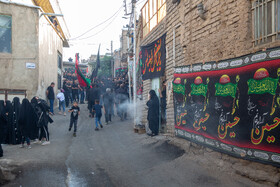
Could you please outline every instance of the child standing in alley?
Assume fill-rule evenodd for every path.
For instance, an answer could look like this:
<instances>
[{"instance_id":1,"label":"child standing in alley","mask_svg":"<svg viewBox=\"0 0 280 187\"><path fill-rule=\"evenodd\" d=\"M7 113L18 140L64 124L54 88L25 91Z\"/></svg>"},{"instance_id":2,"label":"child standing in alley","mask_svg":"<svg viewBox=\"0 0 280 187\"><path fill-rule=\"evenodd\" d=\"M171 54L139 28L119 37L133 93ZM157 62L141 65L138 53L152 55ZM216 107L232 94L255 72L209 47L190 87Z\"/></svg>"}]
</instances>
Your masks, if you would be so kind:
<instances>
[{"instance_id":1,"label":"child standing in alley","mask_svg":"<svg viewBox=\"0 0 280 187\"><path fill-rule=\"evenodd\" d=\"M95 100L95 105L93 107L93 111L95 114L95 123L96 127L95 130L97 131L99 130L98 125L99 122L101 128L103 128L103 125L101 124L102 110L103 106L99 104L99 100Z\"/></svg>"},{"instance_id":2,"label":"child standing in alley","mask_svg":"<svg viewBox=\"0 0 280 187\"><path fill-rule=\"evenodd\" d=\"M71 112L71 114L70 123L69 130L70 132L73 126L74 123L74 131L73 136L76 137L77 125L78 119L78 115L80 115L80 109L76 100L75 102L74 100L73 105L69 111L67 112Z\"/></svg>"},{"instance_id":3,"label":"child standing in alley","mask_svg":"<svg viewBox=\"0 0 280 187\"><path fill-rule=\"evenodd\" d=\"M59 114L62 114L61 109L62 108L63 109L63 113L65 117L66 116L65 109L65 98L64 91L62 88L58 94L57 93L57 98L59 101Z\"/></svg>"}]
</instances>

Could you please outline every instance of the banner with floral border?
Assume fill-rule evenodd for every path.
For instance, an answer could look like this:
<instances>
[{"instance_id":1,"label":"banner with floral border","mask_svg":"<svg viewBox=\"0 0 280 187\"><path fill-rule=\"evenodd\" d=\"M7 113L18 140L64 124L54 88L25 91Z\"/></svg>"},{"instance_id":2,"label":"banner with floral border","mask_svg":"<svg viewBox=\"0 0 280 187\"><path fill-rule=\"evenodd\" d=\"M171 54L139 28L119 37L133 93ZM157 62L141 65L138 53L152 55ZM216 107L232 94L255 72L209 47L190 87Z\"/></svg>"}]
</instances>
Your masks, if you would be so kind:
<instances>
[{"instance_id":1,"label":"banner with floral border","mask_svg":"<svg viewBox=\"0 0 280 187\"><path fill-rule=\"evenodd\" d=\"M280 167L280 83L279 79L280 75L280 48L274 48L264 51L247 55L237 58L215 62L199 63L191 66L175 67L173 86L175 118L175 131L176 135L226 153L239 157L264 162Z\"/></svg>"}]
</instances>

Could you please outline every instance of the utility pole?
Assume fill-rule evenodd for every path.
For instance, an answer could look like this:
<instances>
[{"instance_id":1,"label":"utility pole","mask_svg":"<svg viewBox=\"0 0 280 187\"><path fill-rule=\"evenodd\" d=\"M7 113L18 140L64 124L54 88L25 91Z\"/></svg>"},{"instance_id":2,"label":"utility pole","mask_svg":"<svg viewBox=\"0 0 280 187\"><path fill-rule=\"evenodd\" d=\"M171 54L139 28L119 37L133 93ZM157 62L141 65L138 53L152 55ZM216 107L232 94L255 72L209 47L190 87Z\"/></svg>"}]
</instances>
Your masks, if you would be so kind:
<instances>
[{"instance_id":1,"label":"utility pole","mask_svg":"<svg viewBox=\"0 0 280 187\"><path fill-rule=\"evenodd\" d=\"M129 94L130 102L130 104L132 100L131 93L131 83L132 83L131 79L133 76L133 72L131 76L130 64L131 60L130 49L130 28L128 28L127 35L127 52L128 56L127 54L128 69L128 73L129 87L129 92L128 90Z\"/></svg>"},{"instance_id":2,"label":"utility pole","mask_svg":"<svg viewBox=\"0 0 280 187\"><path fill-rule=\"evenodd\" d=\"M132 8L134 19L133 24L134 24L133 41L134 48L133 51L134 56L133 69L133 96L134 112L134 125L138 125L136 123L136 114L137 110L136 103L136 85L137 87L136 82L136 0L132 0Z\"/></svg>"},{"instance_id":3,"label":"utility pole","mask_svg":"<svg viewBox=\"0 0 280 187\"><path fill-rule=\"evenodd\" d=\"M111 67L112 75L111 73L113 79L114 76L114 62L113 49L113 41L111 41Z\"/></svg>"}]
</instances>

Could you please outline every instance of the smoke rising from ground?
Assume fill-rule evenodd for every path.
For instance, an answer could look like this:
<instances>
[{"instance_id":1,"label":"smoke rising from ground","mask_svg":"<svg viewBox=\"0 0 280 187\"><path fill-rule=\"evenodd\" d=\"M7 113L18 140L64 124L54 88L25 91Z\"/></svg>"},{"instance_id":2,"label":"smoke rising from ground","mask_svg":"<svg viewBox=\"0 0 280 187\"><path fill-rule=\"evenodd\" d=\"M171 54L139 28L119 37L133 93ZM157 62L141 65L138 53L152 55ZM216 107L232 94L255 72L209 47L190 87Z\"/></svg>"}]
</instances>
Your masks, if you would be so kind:
<instances>
[{"instance_id":1,"label":"smoke rising from ground","mask_svg":"<svg viewBox=\"0 0 280 187\"><path fill-rule=\"evenodd\" d=\"M143 105L141 100L137 100L136 105L135 107L133 101L131 101L131 103L128 101L127 101L123 103L118 105L118 109L115 106L115 113L116 115L118 110L120 111L126 111L127 115L127 119L134 119L134 111L136 107L136 117L134 123L132 124L134 127L135 123L137 125L142 124L142 105Z\"/></svg>"}]
</instances>

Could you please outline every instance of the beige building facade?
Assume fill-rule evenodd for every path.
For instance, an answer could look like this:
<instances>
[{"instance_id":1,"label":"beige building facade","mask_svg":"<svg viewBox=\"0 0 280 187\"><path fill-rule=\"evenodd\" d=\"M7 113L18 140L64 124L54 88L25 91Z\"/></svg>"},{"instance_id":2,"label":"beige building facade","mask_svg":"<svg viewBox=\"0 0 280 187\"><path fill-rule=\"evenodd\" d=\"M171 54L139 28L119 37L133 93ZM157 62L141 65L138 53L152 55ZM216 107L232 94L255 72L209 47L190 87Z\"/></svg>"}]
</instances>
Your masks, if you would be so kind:
<instances>
[{"instance_id":1,"label":"beige building facade","mask_svg":"<svg viewBox=\"0 0 280 187\"><path fill-rule=\"evenodd\" d=\"M114 61L114 76L116 76L122 69L126 69L128 67L129 55L129 49L133 46L132 43L131 38L132 40L132 36L133 35L129 36L129 33L133 32L130 30L132 29L124 28L123 27L122 32L120 38L120 49L114 51L113 55Z\"/></svg>"},{"instance_id":2,"label":"beige building facade","mask_svg":"<svg viewBox=\"0 0 280 187\"><path fill-rule=\"evenodd\" d=\"M24 98L24 93L29 100L35 95L45 99L45 91L52 81L58 85L62 82L62 57L63 47L67 46L66 38L61 37L57 29L50 20L48 16L40 15L43 13L39 6L24 5L11 2L4 2L0 1L0 19L5 20L10 19L10 30L5 30L6 33L9 32L11 36L10 41L10 51L0 51L0 62L1 66L0 71L0 88L1 90L0 95L1 99L7 99L12 100L12 97L17 96ZM13 92L10 90L22 90L18 92ZM5 35L1 35L3 40ZM1 28L3 32L3 23Z\"/></svg>"}]
</instances>

